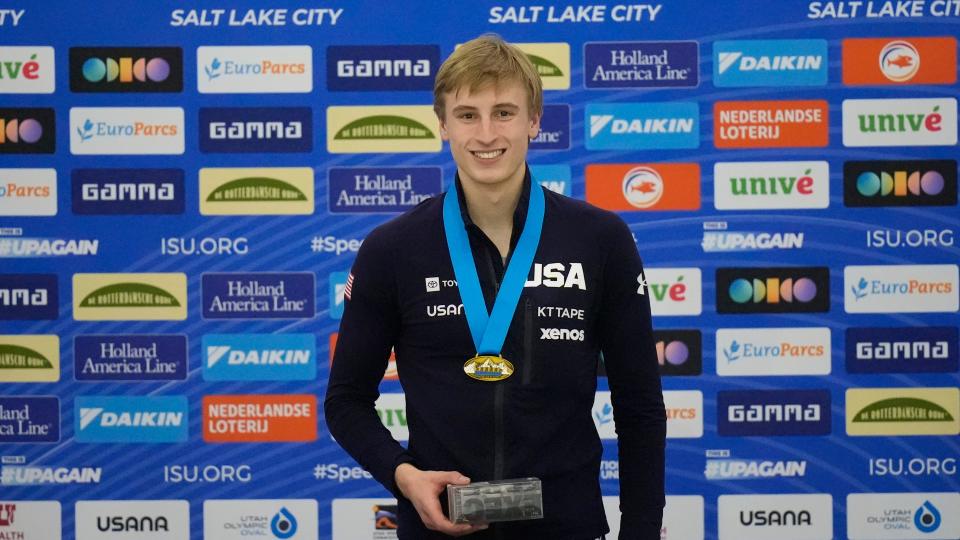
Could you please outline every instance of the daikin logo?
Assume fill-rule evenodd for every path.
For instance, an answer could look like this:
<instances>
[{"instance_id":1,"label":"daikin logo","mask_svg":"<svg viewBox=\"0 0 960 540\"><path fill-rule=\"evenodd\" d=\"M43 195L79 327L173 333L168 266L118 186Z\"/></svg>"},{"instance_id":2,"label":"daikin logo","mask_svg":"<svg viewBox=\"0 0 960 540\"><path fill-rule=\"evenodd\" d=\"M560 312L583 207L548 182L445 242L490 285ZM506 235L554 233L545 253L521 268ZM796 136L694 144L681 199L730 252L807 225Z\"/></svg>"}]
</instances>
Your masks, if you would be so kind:
<instances>
[{"instance_id":1,"label":"daikin logo","mask_svg":"<svg viewBox=\"0 0 960 540\"><path fill-rule=\"evenodd\" d=\"M610 149L650 149L654 148L677 149L699 148L699 107L697 103L629 103L617 104L595 103L588 104L586 108L586 145L589 150Z\"/></svg>"},{"instance_id":2,"label":"daikin logo","mask_svg":"<svg viewBox=\"0 0 960 540\"><path fill-rule=\"evenodd\" d=\"M823 40L746 40L744 41L718 41L714 43L715 64L714 75L714 84L719 87L770 86L802 86L825 85L827 81L827 42Z\"/></svg>"},{"instance_id":3,"label":"daikin logo","mask_svg":"<svg viewBox=\"0 0 960 540\"><path fill-rule=\"evenodd\" d=\"M78 396L75 401L75 437L78 442L142 442L153 443L182 442L187 440L188 418L187 397L181 396Z\"/></svg>"},{"instance_id":4,"label":"daikin logo","mask_svg":"<svg viewBox=\"0 0 960 540\"><path fill-rule=\"evenodd\" d=\"M316 354L315 337L310 334L208 334L203 337L204 367L203 374L204 380L214 381L239 380L313 380L316 375Z\"/></svg>"}]
</instances>

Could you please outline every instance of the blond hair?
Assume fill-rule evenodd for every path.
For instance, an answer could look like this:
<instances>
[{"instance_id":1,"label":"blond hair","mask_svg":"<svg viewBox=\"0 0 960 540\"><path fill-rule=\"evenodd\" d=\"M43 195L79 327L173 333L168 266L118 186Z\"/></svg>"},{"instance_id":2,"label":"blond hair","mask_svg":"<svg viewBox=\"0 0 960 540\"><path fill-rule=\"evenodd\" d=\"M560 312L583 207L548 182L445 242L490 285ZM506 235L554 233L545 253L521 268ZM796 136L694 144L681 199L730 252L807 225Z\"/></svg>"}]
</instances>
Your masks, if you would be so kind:
<instances>
[{"instance_id":1,"label":"blond hair","mask_svg":"<svg viewBox=\"0 0 960 540\"><path fill-rule=\"evenodd\" d=\"M505 82L519 82L526 91L530 115L538 117L542 114L543 96L542 81L535 67L526 55L517 47L509 44L496 34L485 34L460 46L447 58L438 71L434 86L434 109L438 117L443 121L445 112L444 94L465 89L472 93L490 86L497 86Z\"/></svg>"}]
</instances>

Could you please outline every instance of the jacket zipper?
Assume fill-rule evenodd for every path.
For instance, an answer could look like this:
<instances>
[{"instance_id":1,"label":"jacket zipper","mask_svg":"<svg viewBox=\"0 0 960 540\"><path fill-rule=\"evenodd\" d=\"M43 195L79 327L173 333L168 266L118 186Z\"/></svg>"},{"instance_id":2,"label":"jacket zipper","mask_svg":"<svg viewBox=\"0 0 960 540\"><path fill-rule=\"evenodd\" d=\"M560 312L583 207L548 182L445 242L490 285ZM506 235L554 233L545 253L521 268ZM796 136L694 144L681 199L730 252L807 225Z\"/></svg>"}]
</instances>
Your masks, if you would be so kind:
<instances>
[{"instance_id":1,"label":"jacket zipper","mask_svg":"<svg viewBox=\"0 0 960 540\"><path fill-rule=\"evenodd\" d=\"M522 385L526 386L530 384L532 376L534 358L533 357L533 312L531 300L525 297L524 312L524 348Z\"/></svg>"}]
</instances>

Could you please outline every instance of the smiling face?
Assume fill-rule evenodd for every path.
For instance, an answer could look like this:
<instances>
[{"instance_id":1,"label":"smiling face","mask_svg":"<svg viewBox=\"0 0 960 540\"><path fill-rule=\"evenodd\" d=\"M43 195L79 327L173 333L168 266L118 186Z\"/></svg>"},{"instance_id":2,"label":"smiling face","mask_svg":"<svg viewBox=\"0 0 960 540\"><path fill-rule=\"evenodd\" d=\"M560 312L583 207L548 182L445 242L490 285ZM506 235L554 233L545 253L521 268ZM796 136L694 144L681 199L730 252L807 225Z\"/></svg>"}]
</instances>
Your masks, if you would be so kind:
<instances>
[{"instance_id":1,"label":"smiling face","mask_svg":"<svg viewBox=\"0 0 960 540\"><path fill-rule=\"evenodd\" d=\"M457 166L461 181L490 186L521 179L525 171L524 165L530 140L538 134L540 126L540 118L531 114L526 91L520 83L515 81L505 81L495 85L491 84L471 92L466 88L444 94L444 116L441 120L440 127L442 138L450 143L451 151Z\"/></svg>"}]
</instances>

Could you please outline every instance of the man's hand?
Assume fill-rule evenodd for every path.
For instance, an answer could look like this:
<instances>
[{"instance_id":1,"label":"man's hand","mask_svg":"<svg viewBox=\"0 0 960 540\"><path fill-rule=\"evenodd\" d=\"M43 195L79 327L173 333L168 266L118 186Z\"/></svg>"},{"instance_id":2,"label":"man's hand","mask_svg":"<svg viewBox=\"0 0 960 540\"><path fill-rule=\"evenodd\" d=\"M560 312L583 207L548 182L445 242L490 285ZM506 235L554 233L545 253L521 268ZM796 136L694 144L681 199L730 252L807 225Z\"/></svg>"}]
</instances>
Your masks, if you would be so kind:
<instances>
[{"instance_id":1,"label":"man's hand","mask_svg":"<svg viewBox=\"0 0 960 540\"><path fill-rule=\"evenodd\" d=\"M470 479L457 472L449 471L423 471L408 463L403 463L395 469L395 481L402 494L413 504L425 526L429 529L453 536L462 536L487 528L486 524L479 525L465 524L453 524L441 511L438 495L445 490L448 484L465 485L470 483Z\"/></svg>"}]
</instances>

